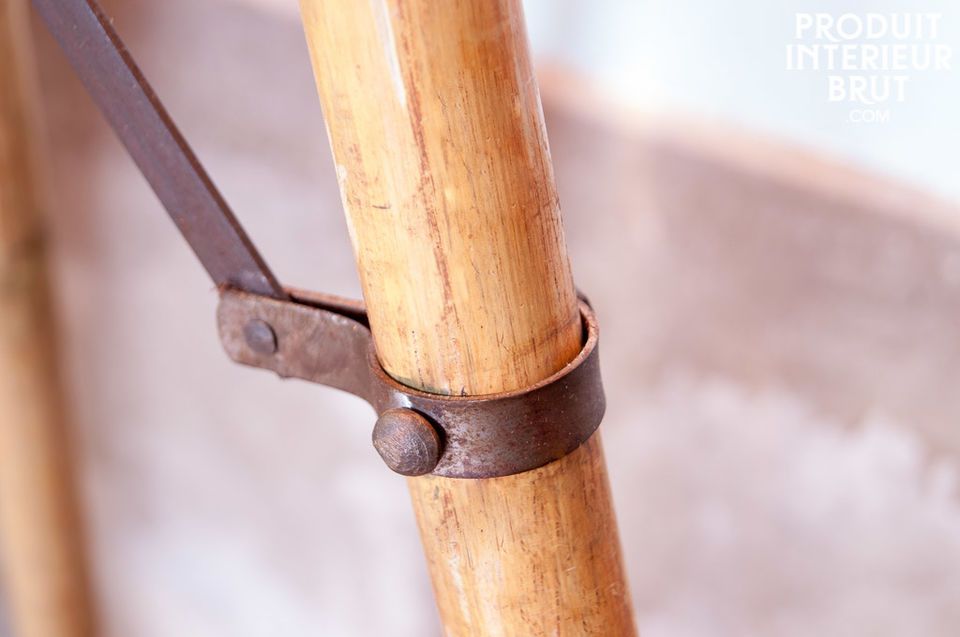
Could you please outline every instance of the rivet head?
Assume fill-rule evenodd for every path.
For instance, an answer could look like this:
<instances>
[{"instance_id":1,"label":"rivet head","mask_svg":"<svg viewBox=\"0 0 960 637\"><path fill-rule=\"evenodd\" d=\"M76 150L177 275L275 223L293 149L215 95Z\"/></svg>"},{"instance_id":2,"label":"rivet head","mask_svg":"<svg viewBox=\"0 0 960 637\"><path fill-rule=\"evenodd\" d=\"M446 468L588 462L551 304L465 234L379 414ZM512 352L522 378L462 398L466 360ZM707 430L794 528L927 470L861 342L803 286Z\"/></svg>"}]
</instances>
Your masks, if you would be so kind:
<instances>
[{"instance_id":1,"label":"rivet head","mask_svg":"<svg viewBox=\"0 0 960 637\"><path fill-rule=\"evenodd\" d=\"M429 473L436 467L441 455L441 444L439 435L433 425L422 415L412 410L403 408L393 408L385 411L379 416L373 431L373 445L388 467L395 472L407 476L417 476Z\"/></svg>"},{"instance_id":2,"label":"rivet head","mask_svg":"<svg viewBox=\"0 0 960 637\"><path fill-rule=\"evenodd\" d=\"M277 350L277 337L272 327L266 322L260 319L251 319L245 325L243 329L244 337L247 344L250 349L259 354L266 355L274 354Z\"/></svg>"}]
</instances>

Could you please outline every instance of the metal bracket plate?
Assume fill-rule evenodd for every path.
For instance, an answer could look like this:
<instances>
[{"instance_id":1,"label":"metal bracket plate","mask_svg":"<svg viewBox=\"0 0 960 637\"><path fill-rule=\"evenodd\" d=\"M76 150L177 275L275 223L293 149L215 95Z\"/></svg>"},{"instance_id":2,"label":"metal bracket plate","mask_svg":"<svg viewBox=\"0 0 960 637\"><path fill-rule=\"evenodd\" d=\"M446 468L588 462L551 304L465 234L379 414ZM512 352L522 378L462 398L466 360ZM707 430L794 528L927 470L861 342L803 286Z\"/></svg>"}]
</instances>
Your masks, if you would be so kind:
<instances>
[{"instance_id":1,"label":"metal bracket plate","mask_svg":"<svg viewBox=\"0 0 960 637\"><path fill-rule=\"evenodd\" d=\"M217 315L220 335L225 350L236 363L273 370L282 377L293 377L342 389L363 398L381 415L395 416L398 408L419 414L437 430L439 450L432 459L414 429L384 426L385 435L408 436L413 440L373 440L379 452L386 442L418 455L418 462L401 466L387 461L394 470L411 476L426 473L455 478L486 478L510 475L543 466L568 454L588 439L600 424L605 408L598 358L598 326L591 307L581 300L580 308L583 321L584 345L576 359L552 376L528 388L511 392L478 396L447 396L427 393L405 386L389 376L378 362L362 304L330 296L291 291L291 302L238 291L223 291Z\"/></svg>"}]
</instances>

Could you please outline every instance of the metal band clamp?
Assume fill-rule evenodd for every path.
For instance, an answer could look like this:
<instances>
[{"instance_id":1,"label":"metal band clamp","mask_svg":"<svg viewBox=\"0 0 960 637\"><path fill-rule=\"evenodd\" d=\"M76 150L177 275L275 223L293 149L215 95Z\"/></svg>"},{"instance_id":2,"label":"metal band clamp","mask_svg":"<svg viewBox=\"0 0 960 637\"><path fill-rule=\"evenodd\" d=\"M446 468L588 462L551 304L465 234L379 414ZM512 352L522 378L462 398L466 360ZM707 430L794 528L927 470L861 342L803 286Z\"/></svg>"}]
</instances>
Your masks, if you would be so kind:
<instances>
[{"instance_id":1,"label":"metal band clamp","mask_svg":"<svg viewBox=\"0 0 960 637\"><path fill-rule=\"evenodd\" d=\"M362 303L311 293L290 291L290 302L238 291L223 291L218 311L219 333L226 352L236 363L273 370L282 377L293 377L342 389L368 401L379 415L373 443L390 468L405 475L432 474L458 478L486 478L510 475L537 468L565 456L587 440L598 427L605 410L598 355L598 325L593 311L585 301L580 301L584 344L578 356L565 367L543 381L518 391L476 396L447 396L423 392L397 382L385 372L378 361Z\"/></svg>"}]
</instances>

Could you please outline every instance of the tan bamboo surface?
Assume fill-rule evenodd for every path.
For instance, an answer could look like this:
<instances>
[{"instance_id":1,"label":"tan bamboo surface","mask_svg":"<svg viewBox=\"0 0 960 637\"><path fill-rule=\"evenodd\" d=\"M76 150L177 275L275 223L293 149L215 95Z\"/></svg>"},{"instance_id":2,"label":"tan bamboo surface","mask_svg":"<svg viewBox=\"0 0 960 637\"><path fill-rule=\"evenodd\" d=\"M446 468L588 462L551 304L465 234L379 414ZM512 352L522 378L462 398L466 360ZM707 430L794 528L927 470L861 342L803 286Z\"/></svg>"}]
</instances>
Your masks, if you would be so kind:
<instances>
[{"instance_id":1,"label":"tan bamboo surface","mask_svg":"<svg viewBox=\"0 0 960 637\"><path fill-rule=\"evenodd\" d=\"M572 359L580 347L580 327L537 86L531 70L521 6L516 0L475 0L462 2L301 0L301 9L364 293L379 354L386 370L405 383L437 393L480 394L519 388L542 379ZM600 439L598 435L569 456L541 469L499 479L463 480L427 477L408 480L442 621L449 636L630 635L635 633Z\"/></svg>"},{"instance_id":2,"label":"tan bamboo surface","mask_svg":"<svg viewBox=\"0 0 960 637\"><path fill-rule=\"evenodd\" d=\"M26 76L32 64L26 3L20 0L0 0L0 296L0 490L0 559L16 637L86 637L94 635L92 609L82 553L83 544L71 484L62 405L56 367L53 325L47 287L43 236L38 213L38 200L33 189L34 171L29 110L32 91Z\"/></svg>"}]
</instances>

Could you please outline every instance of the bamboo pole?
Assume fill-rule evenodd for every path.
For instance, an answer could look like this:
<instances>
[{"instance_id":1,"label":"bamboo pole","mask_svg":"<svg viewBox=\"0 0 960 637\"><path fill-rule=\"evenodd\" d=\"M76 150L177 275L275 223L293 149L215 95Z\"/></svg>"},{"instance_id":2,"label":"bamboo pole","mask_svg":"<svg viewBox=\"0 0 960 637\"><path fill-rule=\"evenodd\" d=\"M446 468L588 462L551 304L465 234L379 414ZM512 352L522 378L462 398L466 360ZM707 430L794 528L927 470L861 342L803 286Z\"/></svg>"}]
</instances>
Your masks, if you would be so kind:
<instances>
[{"instance_id":1,"label":"bamboo pole","mask_svg":"<svg viewBox=\"0 0 960 637\"><path fill-rule=\"evenodd\" d=\"M27 8L23 0L0 0L0 559L17 637L90 637L94 635L92 609L82 555L82 544L71 485L63 415L57 378L53 334L37 200L33 188L33 158L30 147L29 92L26 74L31 62Z\"/></svg>"},{"instance_id":2,"label":"bamboo pole","mask_svg":"<svg viewBox=\"0 0 960 637\"><path fill-rule=\"evenodd\" d=\"M580 348L580 327L537 87L531 70L520 0L370 0L301 0L301 10L375 341L384 369L406 384L442 394L482 394L524 387L544 378L572 359ZM547 467L508 477L478 481L422 477L408 480L443 624L449 636L635 635L599 434L573 453Z\"/></svg>"}]
</instances>

